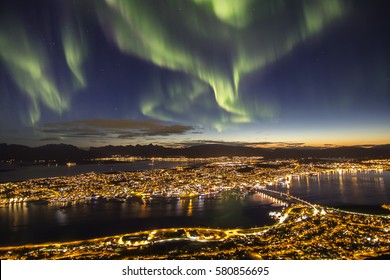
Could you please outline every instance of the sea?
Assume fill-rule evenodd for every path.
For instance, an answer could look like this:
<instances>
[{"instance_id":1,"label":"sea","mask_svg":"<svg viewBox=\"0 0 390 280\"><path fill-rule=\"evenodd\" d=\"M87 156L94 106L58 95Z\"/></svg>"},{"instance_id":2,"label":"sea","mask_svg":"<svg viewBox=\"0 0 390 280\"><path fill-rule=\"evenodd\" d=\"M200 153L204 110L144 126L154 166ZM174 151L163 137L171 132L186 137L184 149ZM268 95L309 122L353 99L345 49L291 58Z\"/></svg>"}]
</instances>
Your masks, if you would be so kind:
<instances>
[{"instance_id":1,"label":"sea","mask_svg":"<svg viewBox=\"0 0 390 280\"><path fill-rule=\"evenodd\" d=\"M373 214L390 214L390 212L382 207L383 204L390 204L390 171L385 171L379 172L371 170L372 171L350 172L334 172L322 173L315 175L292 177L288 190L282 190L280 186L276 188L289 194L303 199L309 202L325 206L332 207L344 210L362 213Z\"/></svg>"}]
</instances>

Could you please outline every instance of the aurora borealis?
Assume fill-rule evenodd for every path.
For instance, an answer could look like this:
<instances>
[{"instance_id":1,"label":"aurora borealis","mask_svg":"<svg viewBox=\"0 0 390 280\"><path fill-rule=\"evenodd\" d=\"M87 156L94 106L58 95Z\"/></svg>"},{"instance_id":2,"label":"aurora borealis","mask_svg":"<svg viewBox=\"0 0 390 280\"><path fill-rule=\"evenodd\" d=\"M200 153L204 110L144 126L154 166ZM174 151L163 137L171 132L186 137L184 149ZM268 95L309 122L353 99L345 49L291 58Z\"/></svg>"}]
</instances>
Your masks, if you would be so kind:
<instances>
[{"instance_id":1,"label":"aurora borealis","mask_svg":"<svg viewBox=\"0 0 390 280\"><path fill-rule=\"evenodd\" d=\"M91 1L41 0L34 1L7 0L0 3L0 114L1 142L26 144L34 146L50 143L66 143L83 147L104 145L157 143L165 145L185 145L189 143L205 143L214 141L250 144L263 143L286 143L292 145L323 145L390 144L390 42L389 35L390 23L386 11L389 5L385 1L341 0L114 0Z\"/></svg>"}]
</instances>

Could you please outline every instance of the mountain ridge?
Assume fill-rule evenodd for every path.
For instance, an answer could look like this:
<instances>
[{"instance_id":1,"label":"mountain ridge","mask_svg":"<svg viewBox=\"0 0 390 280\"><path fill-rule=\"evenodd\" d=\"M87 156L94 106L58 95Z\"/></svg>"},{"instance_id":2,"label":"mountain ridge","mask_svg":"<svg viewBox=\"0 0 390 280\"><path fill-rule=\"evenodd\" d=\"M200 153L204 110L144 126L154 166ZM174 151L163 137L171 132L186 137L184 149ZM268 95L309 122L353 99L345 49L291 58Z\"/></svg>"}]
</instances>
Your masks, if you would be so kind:
<instances>
[{"instance_id":1,"label":"mountain ridge","mask_svg":"<svg viewBox=\"0 0 390 280\"><path fill-rule=\"evenodd\" d=\"M265 158L309 158L307 157L319 158L390 158L390 144L366 147L367 146L352 146L334 147L330 148L326 147L300 147L278 148L260 148L219 144L205 144L180 148L173 148L150 144L148 145L137 145L115 146L111 145L99 147L90 147L87 151L72 145L62 144L52 144L36 147L30 147L23 145L1 143L0 146L0 160L48 160L72 161L83 160L101 157L110 157L113 155L128 156L151 157L192 157L196 158L205 157L234 156L261 156Z\"/></svg>"}]
</instances>

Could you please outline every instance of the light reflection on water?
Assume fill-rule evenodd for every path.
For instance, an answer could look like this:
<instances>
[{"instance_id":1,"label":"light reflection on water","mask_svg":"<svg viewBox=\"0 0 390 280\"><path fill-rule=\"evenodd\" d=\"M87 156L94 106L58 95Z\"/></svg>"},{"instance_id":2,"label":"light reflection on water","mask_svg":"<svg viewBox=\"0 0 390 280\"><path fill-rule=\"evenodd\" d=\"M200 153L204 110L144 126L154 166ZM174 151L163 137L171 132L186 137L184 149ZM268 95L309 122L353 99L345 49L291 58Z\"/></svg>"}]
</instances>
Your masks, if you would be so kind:
<instances>
[{"instance_id":1,"label":"light reflection on water","mask_svg":"<svg viewBox=\"0 0 390 280\"><path fill-rule=\"evenodd\" d=\"M291 181L289 190L291 195L300 197L310 202L330 206L377 206L390 203L390 171L382 172L356 172L352 173L344 172L325 173L318 176L305 176L304 180L294 177Z\"/></svg>"},{"instance_id":2,"label":"light reflection on water","mask_svg":"<svg viewBox=\"0 0 390 280\"><path fill-rule=\"evenodd\" d=\"M220 196L211 198L174 199L170 201L155 199L151 201L133 200L125 202L116 202L103 200L88 204L73 205L66 207L59 207L42 204L27 203L11 205L0 208L0 246L11 245L18 245L30 243L41 243L49 241L64 241L85 239L156 228L185 227L199 226L203 227L224 228L250 227L267 225L275 223L268 215L269 211L280 209L280 204L274 203L274 199L258 194L243 196L225 194Z\"/></svg>"},{"instance_id":3,"label":"light reflection on water","mask_svg":"<svg viewBox=\"0 0 390 280\"><path fill-rule=\"evenodd\" d=\"M68 207L56 207L43 204L14 204L0 208L0 246L33 243L41 243L49 241L65 241L83 239L105 236L156 228L183 227L202 226L200 227L228 228L261 226L274 223L267 213L282 205L277 200L260 193L249 195L241 195L225 194L212 198L196 198L167 201L155 199L151 201L133 200L126 202L98 201L90 204L73 205ZM308 201L322 205L337 207L360 212L379 213L388 211L380 208L380 204L390 204L390 172L386 171L381 173L351 173L339 172L324 174L318 176L292 177L289 189L278 189Z\"/></svg>"}]
</instances>

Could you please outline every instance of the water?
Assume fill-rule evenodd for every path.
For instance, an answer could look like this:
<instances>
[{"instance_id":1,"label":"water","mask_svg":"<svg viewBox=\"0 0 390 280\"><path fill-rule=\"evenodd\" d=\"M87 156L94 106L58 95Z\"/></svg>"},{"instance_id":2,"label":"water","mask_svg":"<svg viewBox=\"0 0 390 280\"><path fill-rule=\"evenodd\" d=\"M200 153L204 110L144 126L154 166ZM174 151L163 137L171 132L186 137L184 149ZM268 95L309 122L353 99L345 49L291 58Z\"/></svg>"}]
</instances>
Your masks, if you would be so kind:
<instances>
[{"instance_id":1,"label":"water","mask_svg":"<svg viewBox=\"0 0 390 280\"><path fill-rule=\"evenodd\" d=\"M64 208L40 204L18 204L0 208L0 246L39 243L51 241L71 241L119 234L157 228L184 227L196 227L229 228L263 226L274 222L268 215L270 210L280 209L280 207L271 205L272 201L261 194L250 195L243 197L230 194L224 194L217 197L174 200L169 202L165 200L154 200L150 203L145 203L141 201L116 202L104 201L98 201L92 204L85 204L75 205Z\"/></svg>"},{"instance_id":2,"label":"water","mask_svg":"<svg viewBox=\"0 0 390 280\"><path fill-rule=\"evenodd\" d=\"M288 191L291 195L299 197L307 201L321 205L334 207L353 211L378 214L389 214L389 211L381 208L381 204L390 204L390 171L378 172L370 171L372 172L362 172L350 173L346 172L340 173L336 172L324 174L317 176L309 176L293 177L288 190L279 187L277 189L285 192Z\"/></svg>"}]
</instances>

